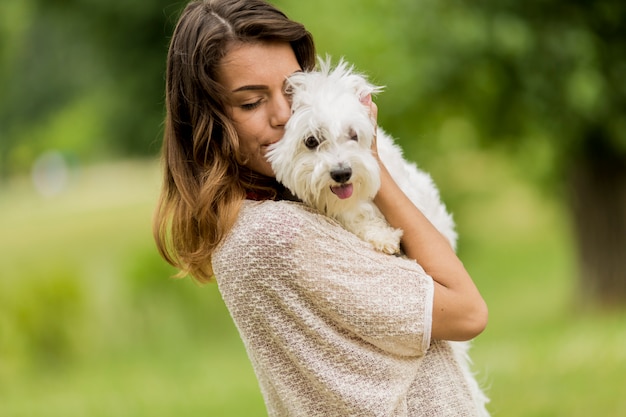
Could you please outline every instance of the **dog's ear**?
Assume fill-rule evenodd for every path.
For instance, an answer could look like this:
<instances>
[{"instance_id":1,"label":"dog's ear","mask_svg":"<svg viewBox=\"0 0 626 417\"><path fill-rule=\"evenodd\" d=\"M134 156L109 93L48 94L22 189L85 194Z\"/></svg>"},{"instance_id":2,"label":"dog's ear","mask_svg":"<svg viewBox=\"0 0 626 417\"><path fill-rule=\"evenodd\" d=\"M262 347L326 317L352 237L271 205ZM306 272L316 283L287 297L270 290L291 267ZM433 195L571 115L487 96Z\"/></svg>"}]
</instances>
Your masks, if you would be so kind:
<instances>
[{"instance_id":1,"label":"dog's ear","mask_svg":"<svg viewBox=\"0 0 626 417\"><path fill-rule=\"evenodd\" d=\"M369 95L378 93L383 91L383 87L376 86L369 82L366 76L355 71L354 67L350 65L345 61L342 58L333 72L333 73L341 78L349 85L360 100Z\"/></svg>"},{"instance_id":2,"label":"dog's ear","mask_svg":"<svg viewBox=\"0 0 626 417\"><path fill-rule=\"evenodd\" d=\"M306 87L306 80L307 80L305 72L295 72L288 77L286 81L285 92L292 100L292 113L298 108L303 104L294 98L294 91L304 91Z\"/></svg>"},{"instance_id":3,"label":"dog's ear","mask_svg":"<svg viewBox=\"0 0 626 417\"><path fill-rule=\"evenodd\" d=\"M373 85L363 76L359 74L353 74L349 77L353 77L352 83L354 91L360 101L369 95L374 95L382 91L383 91L383 87Z\"/></svg>"},{"instance_id":4,"label":"dog's ear","mask_svg":"<svg viewBox=\"0 0 626 417\"><path fill-rule=\"evenodd\" d=\"M285 93L289 95L292 95L294 91L302 88L306 80L304 72L296 72L289 76L286 80Z\"/></svg>"},{"instance_id":5,"label":"dog's ear","mask_svg":"<svg viewBox=\"0 0 626 417\"><path fill-rule=\"evenodd\" d=\"M362 100L369 95L373 95L376 90L373 86L368 83L367 84L361 87L356 90L356 94L360 101L364 101Z\"/></svg>"}]
</instances>

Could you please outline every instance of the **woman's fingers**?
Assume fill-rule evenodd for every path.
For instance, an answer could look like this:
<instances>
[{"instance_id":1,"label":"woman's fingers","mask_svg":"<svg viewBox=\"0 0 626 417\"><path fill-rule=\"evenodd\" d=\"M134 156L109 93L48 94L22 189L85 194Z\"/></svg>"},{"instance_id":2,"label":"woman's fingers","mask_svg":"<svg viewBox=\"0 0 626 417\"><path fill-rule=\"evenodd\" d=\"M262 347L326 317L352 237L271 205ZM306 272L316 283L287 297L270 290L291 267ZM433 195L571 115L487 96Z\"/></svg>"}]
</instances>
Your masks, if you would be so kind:
<instances>
[{"instance_id":1,"label":"woman's fingers","mask_svg":"<svg viewBox=\"0 0 626 417\"><path fill-rule=\"evenodd\" d=\"M377 106L372 100L371 94L368 94L360 98L362 104L368 107L370 118L374 127L374 136L372 146L372 150L375 156L377 156L377 145L376 141L377 133L377 117L378 111Z\"/></svg>"}]
</instances>

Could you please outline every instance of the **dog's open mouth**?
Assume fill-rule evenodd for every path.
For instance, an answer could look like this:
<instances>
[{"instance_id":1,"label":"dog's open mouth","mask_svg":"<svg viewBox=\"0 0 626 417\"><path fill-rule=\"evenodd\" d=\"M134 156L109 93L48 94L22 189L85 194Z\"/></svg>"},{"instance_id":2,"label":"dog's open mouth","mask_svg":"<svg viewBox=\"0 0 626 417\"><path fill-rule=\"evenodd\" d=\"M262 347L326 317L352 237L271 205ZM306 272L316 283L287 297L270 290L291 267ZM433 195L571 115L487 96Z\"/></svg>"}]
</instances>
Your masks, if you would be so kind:
<instances>
[{"instance_id":1,"label":"dog's open mouth","mask_svg":"<svg viewBox=\"0 0 626 417\"><path fill-rule=\"evenodd\" d=\"M331 186L330 188L333 193L339 198L341 199L345 199L350 198L353 192L353 185L351 184L343 184L341 185L335 186Z\"/></svg>"}]
</instances>

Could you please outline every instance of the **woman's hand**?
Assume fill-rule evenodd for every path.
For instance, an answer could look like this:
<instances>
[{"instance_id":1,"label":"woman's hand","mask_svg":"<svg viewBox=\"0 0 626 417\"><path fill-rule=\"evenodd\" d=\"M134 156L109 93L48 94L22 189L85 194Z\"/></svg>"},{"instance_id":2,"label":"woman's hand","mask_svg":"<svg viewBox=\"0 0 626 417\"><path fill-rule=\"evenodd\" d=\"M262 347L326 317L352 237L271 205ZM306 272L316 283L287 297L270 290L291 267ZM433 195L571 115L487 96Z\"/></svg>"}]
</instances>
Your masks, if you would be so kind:
<instances>
[{"instance_id":1,"label":"woman's hand","mask_svg":"<svg viewBox=\"0 0 626 417\"><path fill-rule=\"evenodd\" d=\"M377 106L372 100L371 94L368 94L360 98L361 103L367 107L368 107L370 118L374 127L374 135L371 147L374 157L378 160L380 164L382 164L378 156L377 140L377 117L378 111Z\"/></svg>"}]
</instances>

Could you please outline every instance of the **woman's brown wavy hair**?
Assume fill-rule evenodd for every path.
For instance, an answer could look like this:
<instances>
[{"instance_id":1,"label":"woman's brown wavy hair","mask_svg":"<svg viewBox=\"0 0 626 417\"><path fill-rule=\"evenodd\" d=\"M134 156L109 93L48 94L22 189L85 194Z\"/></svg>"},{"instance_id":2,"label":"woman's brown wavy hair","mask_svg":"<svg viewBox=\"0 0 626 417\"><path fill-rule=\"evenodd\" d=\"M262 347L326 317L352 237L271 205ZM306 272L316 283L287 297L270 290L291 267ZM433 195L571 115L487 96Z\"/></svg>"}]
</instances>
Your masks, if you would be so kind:
<instances>
[{"instance_id":1,"label":"woman's brown wavy hair","mask_svg":"<svg viewBox=\"0 0 626 417\"><path fill-rule=\"evenodd\" d=\"M263 181L255 181L253 173L243 167L243 157L239 150L239 140L233 125L226 112L226 92L216 80L216 69L232 42L290 42L301 68L308 71L315 66L315 49L311 34L299 23L293 21L276 8L262 0L206 0L190 2L183 11L172 36L167 59L166 86L166 114L162 153L164 172L164 180L153 224L153 232L160 254L171 264L180 270L179 276L190 275L200 282L212 281L211 255L234 223L246 192L267 193L262 185Z\"/></svg>"}]
</instances>

